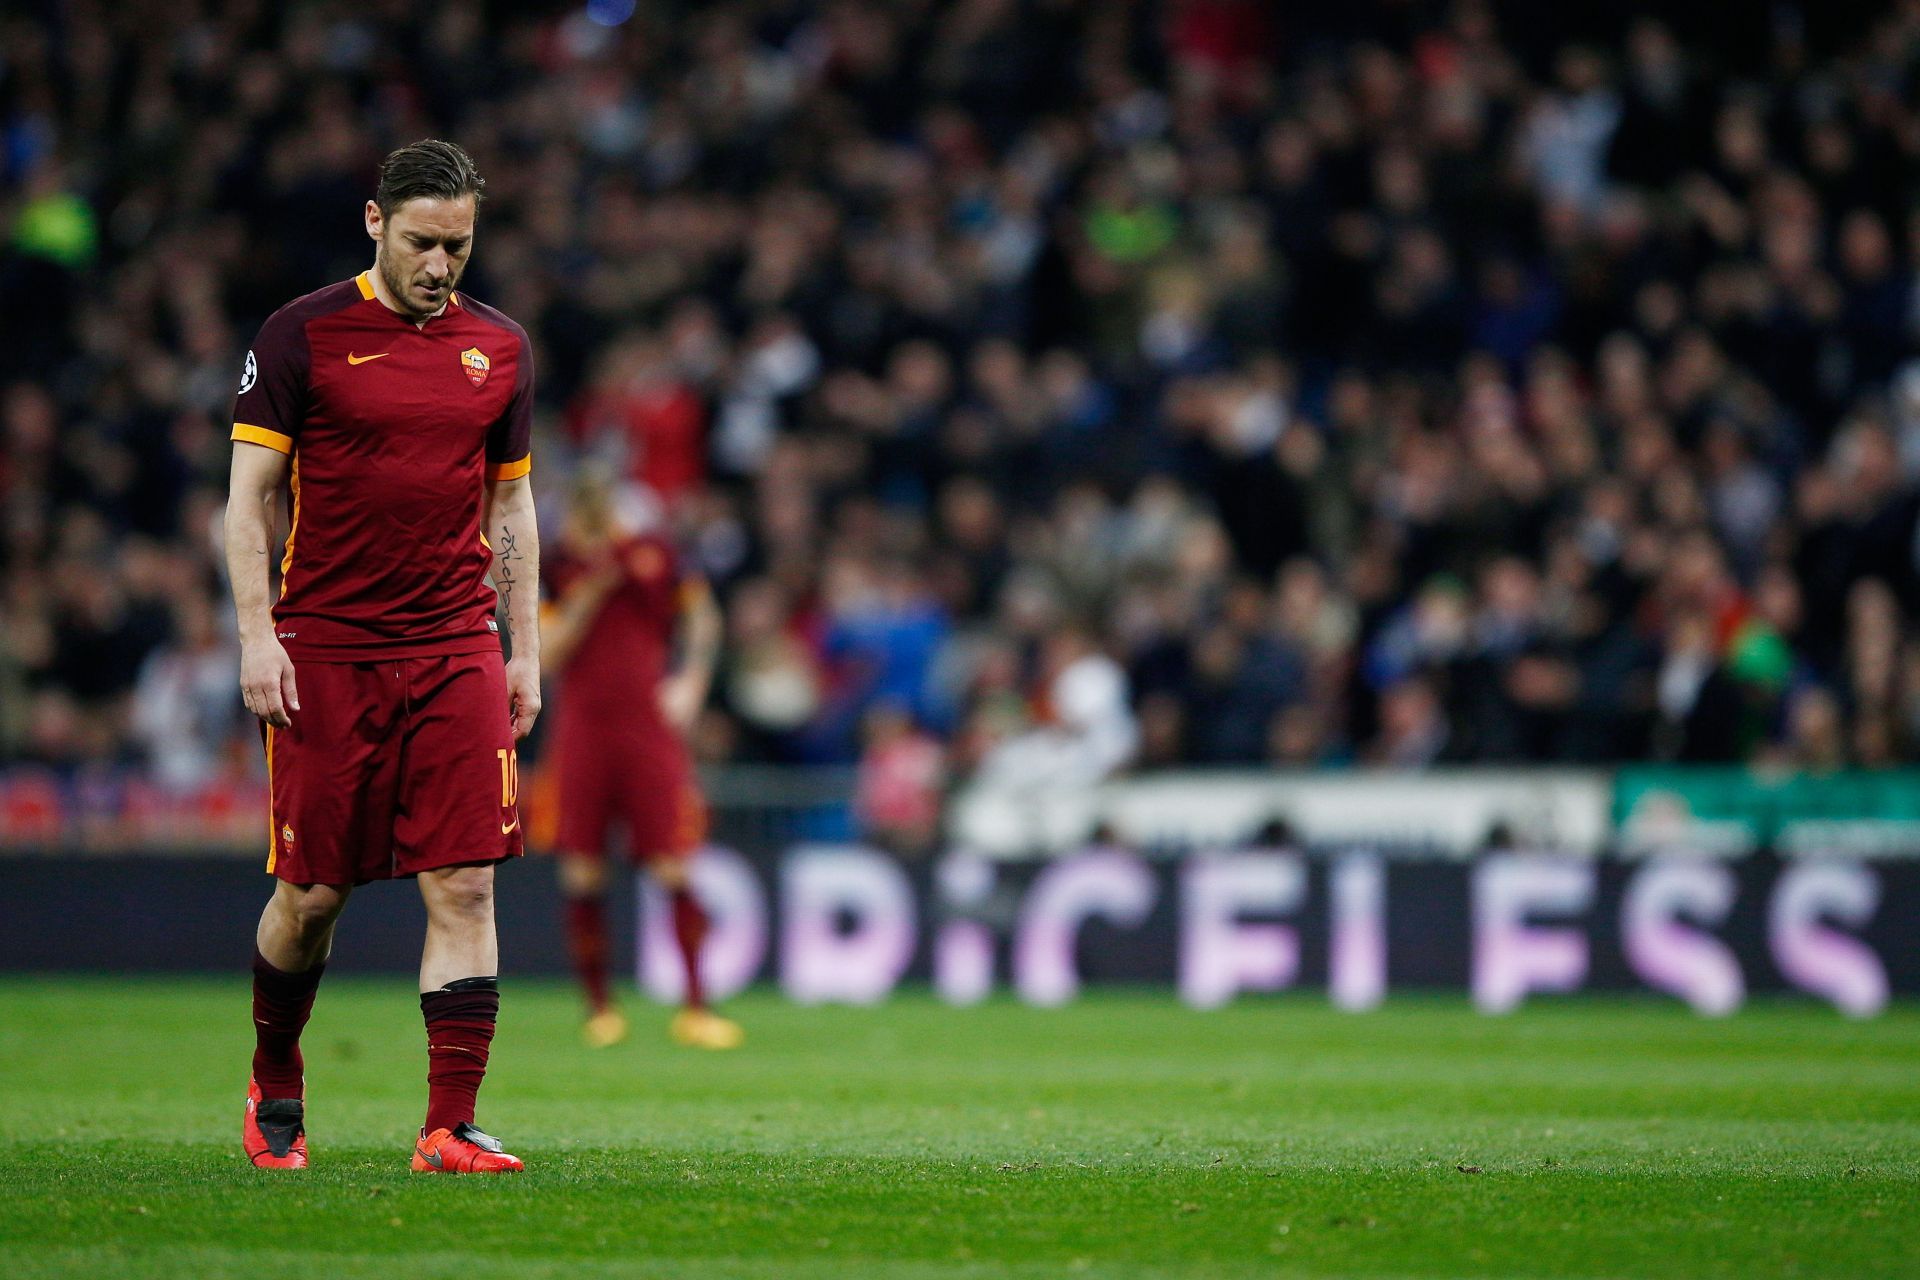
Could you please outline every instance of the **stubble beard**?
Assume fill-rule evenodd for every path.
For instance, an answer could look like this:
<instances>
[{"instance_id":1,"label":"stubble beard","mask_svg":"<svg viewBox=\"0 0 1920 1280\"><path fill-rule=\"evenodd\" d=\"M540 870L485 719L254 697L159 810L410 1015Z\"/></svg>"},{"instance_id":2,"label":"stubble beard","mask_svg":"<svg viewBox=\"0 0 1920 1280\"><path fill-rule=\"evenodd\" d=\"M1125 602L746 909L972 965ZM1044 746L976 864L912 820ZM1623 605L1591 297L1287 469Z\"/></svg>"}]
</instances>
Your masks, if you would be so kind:
<instances>
[{"instance_id":1,"label":"stubble beard","mask_svg":"<svg viewBox=\"0 0 1920 1280\"><path fill-rule=\"evenodd\" d=\"M458 280L458 275L450 277L448 287L431 310L420 309L414 303L412 297L412 284L396 267L382 244L376 247L376 268L389 293L412 320L419 321L429 319L444 309Z\"/></svg>"}]
</instances>

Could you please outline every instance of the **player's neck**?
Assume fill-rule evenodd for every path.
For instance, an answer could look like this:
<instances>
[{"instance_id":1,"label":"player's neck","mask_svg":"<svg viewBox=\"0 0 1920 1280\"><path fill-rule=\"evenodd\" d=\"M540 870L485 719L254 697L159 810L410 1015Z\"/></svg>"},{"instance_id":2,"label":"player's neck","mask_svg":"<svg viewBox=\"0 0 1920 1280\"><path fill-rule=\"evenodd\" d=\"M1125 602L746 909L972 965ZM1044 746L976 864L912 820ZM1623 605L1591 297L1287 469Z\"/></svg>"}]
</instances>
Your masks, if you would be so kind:
<instances>
[{"instance_id":1,"label":"player's neck","mask_svg":"<svg viewBox=\"0 0 1920 1280\"><path fill-rule=\"evenodd\" d=\"M413 324L417 328L423 328L428 321L442 315L450 304L452 295L449 290L448 302L443 302L439 309L427 316L421 316L404 308L392 294L377 261L374 268L368 273L376 299L386 308Z\"/></svg>"}]
</instances>

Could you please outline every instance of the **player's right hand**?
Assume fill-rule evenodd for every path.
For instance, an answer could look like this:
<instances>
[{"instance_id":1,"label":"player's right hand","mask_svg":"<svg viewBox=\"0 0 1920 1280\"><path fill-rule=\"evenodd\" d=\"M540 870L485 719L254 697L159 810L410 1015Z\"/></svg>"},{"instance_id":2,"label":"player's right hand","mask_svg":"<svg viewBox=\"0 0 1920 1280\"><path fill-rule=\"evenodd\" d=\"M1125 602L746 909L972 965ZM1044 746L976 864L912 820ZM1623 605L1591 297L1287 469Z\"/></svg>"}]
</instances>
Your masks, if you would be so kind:
<instances>
[{"instance_id":1,"label":"player's right hand","mask_svg":"<svg viewBox=\"0 0 1920 1280\"><path fill-rule=\"evenodd\" d=\"M609 557L600 560L586 573L581 577L576 588L580 596L596 605L602 601L618 587L622 578L621 566Z\"/></svg>"},{"instance_id":2,"label":"player's right hand","mask_svg":"<svg viewBox=\"0 0 1920 1280\"><path fill-rule=\"evenodd\" d=\"M241 659L241 686L243 701L248 711L268 723L281 728L291 727L291 712L300 710L293 664L276 636L265 636L253 641L243 641Z\"/></svg>"}]
</instances>

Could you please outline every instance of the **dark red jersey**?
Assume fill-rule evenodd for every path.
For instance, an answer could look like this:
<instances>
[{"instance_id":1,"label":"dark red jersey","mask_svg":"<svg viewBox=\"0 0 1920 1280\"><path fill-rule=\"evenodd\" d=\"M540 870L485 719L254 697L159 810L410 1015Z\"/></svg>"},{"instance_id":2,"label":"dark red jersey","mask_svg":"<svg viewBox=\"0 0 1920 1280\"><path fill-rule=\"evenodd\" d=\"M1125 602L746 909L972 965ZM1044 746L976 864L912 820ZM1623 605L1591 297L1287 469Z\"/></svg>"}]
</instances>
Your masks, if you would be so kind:
<instances>
[{"instance_id":1,"label":"dark red jersey","mask_svg":"<svg viewBox=\"0 0 1920 1280\"><path fill-rule=\"evenodd\" d=\"M282 595L274 609L276 631L293 659L355 661L480 652L498 647L488 549L480 526L484 480L515 479L530 470L529 444L534 374L525 330L501 313L456 293L441 315L418 327L377 300L369 273L296 300L267 320L246 359L231 438L290 453L292 526L283 563Z\"/></svg>"},{"instance_id":2,"label":"dark red jersey","mask_svg":"<svg viewBox=\"0 0 1920 1280\"><path fill-rule=\"evenodd\" d=\"M686 584L670 542L652 535L617 538L606 552L620 573L618 584L610 591L561 673L561 705L598 719L616 711L613 719L654 729L663 723L658 701L659 685L669 669L682 591ZM557 599L563 599L595 565L563 551L550 561L544 579Z\"/></svg>"}]
</instances>

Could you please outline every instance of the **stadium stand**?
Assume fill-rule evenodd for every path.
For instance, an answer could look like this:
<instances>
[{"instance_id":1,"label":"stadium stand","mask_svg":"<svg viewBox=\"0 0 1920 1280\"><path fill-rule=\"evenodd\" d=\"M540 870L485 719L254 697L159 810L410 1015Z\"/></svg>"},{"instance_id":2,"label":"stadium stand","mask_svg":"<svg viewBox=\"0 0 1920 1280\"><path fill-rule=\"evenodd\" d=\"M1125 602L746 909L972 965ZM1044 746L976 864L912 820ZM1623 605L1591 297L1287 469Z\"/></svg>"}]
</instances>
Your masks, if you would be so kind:
<instances>
[{"instance_id":1,"label":"stadium stand","mask_svg":"<svg viewBox=\"0 0 1920 1280\"><path fill-rule=\"evenodd\" d=\"M234 692L235 648L216 552L232 398L248 336L278 302L364 269L370 255L356 212L388 147L430 135L460 140L489 180L469 291L530 323L541 367L535 478L551 503L583 460L601 458L642 486L727 603L729 655L697 749L710 762L867 763L862 802L918 843L931 820L922 795L1062 714L1048 694L1070 665L1104 653L1124 676L1125 704L1097 710L1139 766L1721 761L1875 767L1910 757L1920 735L1920 646L1903 625L1920 605L1920 293L1916 293L1919 7L1838 5L1729 22L1722 4L1655 21L1623 6L1395 3L1273 7L1241 0L1085 5L1039 0L735 0L697 5L107 4L8 7L0 39L0 760L69 782L112 771L160 797L257 779L259 741Z\"/></svg>"}]
</instances>

